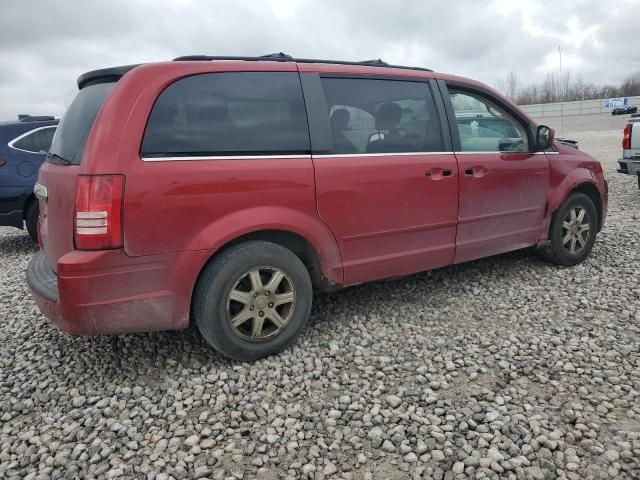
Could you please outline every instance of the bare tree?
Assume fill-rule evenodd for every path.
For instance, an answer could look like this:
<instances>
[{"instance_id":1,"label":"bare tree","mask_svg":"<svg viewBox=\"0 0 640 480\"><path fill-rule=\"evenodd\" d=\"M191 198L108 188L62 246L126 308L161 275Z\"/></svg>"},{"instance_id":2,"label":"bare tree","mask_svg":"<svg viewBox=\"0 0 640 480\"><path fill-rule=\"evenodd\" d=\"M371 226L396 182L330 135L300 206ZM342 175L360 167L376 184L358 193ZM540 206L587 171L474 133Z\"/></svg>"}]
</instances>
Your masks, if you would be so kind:
<instances>
[{"instance_id":1,"label":"bare tree","mask_svg":"<svg viewBox=\"0 0 640 480\"><path fill-rule=\"evenodd\" d=\"M516 73L512 71L510 71L506 78L506 94L509 99L514 100L516 99L518 91L519 83L518 77Z\"/></svg>"},{"instance_id":2,"label":"bare tree","mask_svg":"<svg viewBox=\"0 0 640 480\"><path fill-rule=\"evenodd\" d=\"M507 96L521 105L597 99L625 96L640 96L640 70L627 76L621 85L599 85L591 83L586 83L580 75L574 77L570 72L566 72L561 76L555 72L548 72L541 84L531 84L527 86L521 86L516 74L512 72L503 80L499 82L500 90Z\"/></svg>"}]
</instances>

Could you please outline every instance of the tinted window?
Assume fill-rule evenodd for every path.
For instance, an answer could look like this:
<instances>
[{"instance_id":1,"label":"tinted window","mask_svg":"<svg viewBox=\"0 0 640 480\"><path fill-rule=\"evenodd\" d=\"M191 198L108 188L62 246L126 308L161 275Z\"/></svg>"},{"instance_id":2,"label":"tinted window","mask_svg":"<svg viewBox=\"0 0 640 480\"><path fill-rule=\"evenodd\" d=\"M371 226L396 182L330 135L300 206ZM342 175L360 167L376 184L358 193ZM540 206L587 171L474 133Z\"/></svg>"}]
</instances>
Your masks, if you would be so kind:
<instances>
[{"instance_id":1,"label":"tinted window","mask_svg":"<svg viewBox=\"0 0 640 480\"><path fill-rule=\"evenodd\" d=\"M27 135L16 141L12 145L13 147L22 150L35 153L39 153L43 151L49 151L55 131L55 127L46 127L38 129L32 131Z\"/></svg>"},{"instance_id":2,"label":"tinted window","mask_svg":"<svg viewBox=\"0 0 640 480\"><path fill-rule=\"evenodd\" d=\"M169 86L158 98L152 110L145 133L141 150L142 156L232 155L237 154L281 154L308 153L310 149L306 115L298 73L281 73L277 72L253 73L237 73L219 73L196 75L179 80Z\"/></svg>"},{"instance_id":3,"label":"tinted window","mask_svg":"<svg viewBox=\"0 0 640 480\"><path fill-rule=\"evenodd\" d=\"M64 158L75 164L79 164L86 141L96 116L107 95L116 83L98 83L83 88L79 92L67 110L59 124L51 146L51 152Z\"/></svg>"},{"instance_id":4,"label":"tinted window","mask_svg":"<svg viewBox=\"0 0 640 480\"><path fill-rule=\"evenodd\" d=\"M502 109L484 98L465 92L450 90L450 94L459 131L462 151L478 151L529 152L529 146L526 131L522 125L510 116Z\"/></svg>"},{"instance_id":5,"label":"tinted window","mask_svg":"<svg viewBox=\"0 0 640 480\"><path fill-rule=\"evenodd\" d=\"M443 151L443 146L439 121L428 84L421 82L369 79L321 78L326 98L333 139L333 151L338 154L367 153L388 153L434 151Z\"/></svg>"}]
</instances>

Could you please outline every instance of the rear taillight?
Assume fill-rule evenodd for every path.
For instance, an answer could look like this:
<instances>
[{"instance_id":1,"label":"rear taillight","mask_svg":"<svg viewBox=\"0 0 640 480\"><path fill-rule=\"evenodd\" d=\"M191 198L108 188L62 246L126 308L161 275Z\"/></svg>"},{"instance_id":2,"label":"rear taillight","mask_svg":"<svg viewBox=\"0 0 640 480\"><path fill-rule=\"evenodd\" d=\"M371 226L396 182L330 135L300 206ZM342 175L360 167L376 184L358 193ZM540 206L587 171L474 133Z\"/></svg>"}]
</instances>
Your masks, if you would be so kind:
<instances>
[{"instance_id":1,"label":"rear taillight","mask_svg":"<svg viewBox=\"0 0 640 480\"><path fill-rule=\"evenodd\" d=\"M0 167L4 166L6 164L6 160L4 160L0 159Z\"/></svg>"},{"instance_id":2,"label":"rear taillight","mask_svg":"<svg viewBox=\"0 0 640 480\"><path fill-rule=\"evenodd\" d=\"M630 123L625 126L625 128L623 134L622 146L623 150L627 150L631 148L631 144L632 124Z\"/></svg>"},{"instance_id":3,"label":"rear taillight","mask_svg":"<svg viewBox=\"0 0 640 480\"><path fill-rule=\"evenodd\" d=\"M124 180L124 175L79 175L77 181L74 217L74 235L75 247L80 250L95 250L119 248L123 246L122 212Z\"/></svg>"}]
</instances>

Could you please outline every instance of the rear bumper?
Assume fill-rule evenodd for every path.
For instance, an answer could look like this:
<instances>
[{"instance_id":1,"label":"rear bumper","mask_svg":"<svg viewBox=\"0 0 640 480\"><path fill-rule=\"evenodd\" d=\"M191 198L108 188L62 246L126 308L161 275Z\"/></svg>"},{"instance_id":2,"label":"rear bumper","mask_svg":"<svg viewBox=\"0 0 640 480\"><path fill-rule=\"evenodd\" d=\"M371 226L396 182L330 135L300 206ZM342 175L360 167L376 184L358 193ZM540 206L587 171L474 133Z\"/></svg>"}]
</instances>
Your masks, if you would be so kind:
<instances>
[{"instance_id":1,"label":"rear bumper","mask_svg":"<svg viewBox=\"0 0 640 480\"><path fill-rule=\"evenodd\" d=\"M616 172L626 174L633 175L640 175L640 158L625 158L618 160L620 167Z\"/></svg>"},{"instance_id":2,"label":"rear bumper","mask_svg":"<svg viewBox=\"0 0 640 480\"><path fill-rule=\"evenodd\" d=\"M201 251L143 257L127 257L123 250L94 251L73 251L60 258L57 267L57 275L49 265L44 251L40 251L32 258L27 270L27 282L41 312L59 327L69 333L82 335L111 334L181 329L188 325L191 297L197 276L211 252Z\"/></svg>"}]
</instances>

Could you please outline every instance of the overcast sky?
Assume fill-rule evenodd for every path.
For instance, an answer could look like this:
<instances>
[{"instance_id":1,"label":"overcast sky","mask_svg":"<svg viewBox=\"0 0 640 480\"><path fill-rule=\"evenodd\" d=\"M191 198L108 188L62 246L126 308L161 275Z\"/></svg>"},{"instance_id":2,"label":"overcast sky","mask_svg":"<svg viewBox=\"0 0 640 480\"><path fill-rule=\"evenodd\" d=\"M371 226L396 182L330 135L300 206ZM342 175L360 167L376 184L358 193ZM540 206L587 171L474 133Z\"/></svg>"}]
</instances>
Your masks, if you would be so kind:
<instances>
[{"instance_id":1,"label":"overcast sky","mask_svg":"<svg viewBox=\"0 0 640 480\"><path fill-rule=\"evenodd\" d=\"M619 83L626 74L640 69L640 0L494 0L490 1L470 0L300 0L273 1L153 0L64 1L4 0L0 16L0 120L15 118L18 113L61 115L75 94L77 75L92 69L125 64L160 61L187 54L258 55L282 51L294 56L354 60L381 58L390 63L424 66L440 71L473 77L494 86L512 70L524 84L542 80L546 72L558 69L558 46L562 45L563 69L582 76L586 82Z\"/></svg>"}]
</instances>

